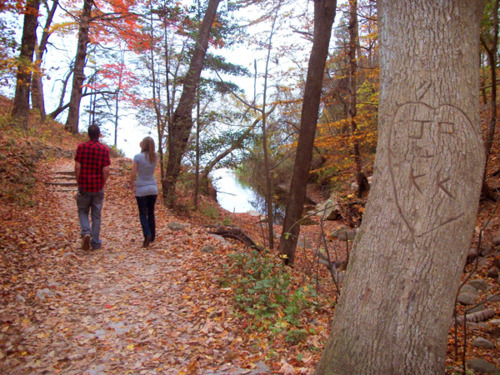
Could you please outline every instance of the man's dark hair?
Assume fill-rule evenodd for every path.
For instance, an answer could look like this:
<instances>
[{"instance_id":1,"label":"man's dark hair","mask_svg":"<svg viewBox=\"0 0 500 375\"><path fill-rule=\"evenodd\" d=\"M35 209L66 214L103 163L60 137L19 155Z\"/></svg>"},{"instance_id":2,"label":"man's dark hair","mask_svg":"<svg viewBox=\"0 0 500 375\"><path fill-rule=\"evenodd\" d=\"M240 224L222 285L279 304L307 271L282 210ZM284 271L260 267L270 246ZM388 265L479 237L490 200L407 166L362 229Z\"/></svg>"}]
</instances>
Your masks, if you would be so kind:
<instances>
[{"instance_id":1,"label":"man's dark hair","mask_svg":"<svg viewBox=\"0 0 500 375\"><path fill-rule=\"evenodd\" d=\"M100 129L97 125L93 124L94 125L90 125L88 129L88 135L90 139L94 141L98 141L99 139L100 133Z\"/></svg>"}]
</instances>

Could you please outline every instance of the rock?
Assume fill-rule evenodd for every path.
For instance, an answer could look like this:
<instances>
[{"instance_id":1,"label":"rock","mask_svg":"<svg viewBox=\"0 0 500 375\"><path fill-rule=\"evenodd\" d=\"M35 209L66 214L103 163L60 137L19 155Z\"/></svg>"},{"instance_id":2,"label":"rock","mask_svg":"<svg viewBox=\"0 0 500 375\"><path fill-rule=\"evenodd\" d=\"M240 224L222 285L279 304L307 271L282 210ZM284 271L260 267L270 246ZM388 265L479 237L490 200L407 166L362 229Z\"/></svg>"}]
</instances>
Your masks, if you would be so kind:
<instances>
[{"instance_id":1,"label":"rock","mask_svg":"<svg viewBox=\"0 0 500 375\"><path fill-rule=\"evenodd\" d=\"M258 212L254 210L251 210L246 213L249 215L255 217L259 217L261 214Z\"/></svg>"},{"instance_id":2,"label":"rock","mask_svg":"<svg viewBox=\"0 0 500 375\"><path fill-rule=\"evenodd\" d=\"M264 362L260 361L255 364L255 368L254 369L250 374L251 375L265 374L269 374L271 371L267 365Z\"/></svg>"},{"instance_id":3,"label":"rock","mask_svg":"<svg viewBox=\"0 0 500 375\"><path fill-rule=\"evenodd\" d=\"M498 257L495 257L494 262L494 266L495 266L500 269L500 256L496 256Z\"/></svg>"},{"instance_id":4,"label":"rock","mask_svg":"<svg viewBox=\"0 0 500 375\"><path fill-rule=\"evenodd\" d=\"M486 246L481 250L481 255L486 256L490 255L493 251L493 250L492 246L488 246L490 245Z\"/></svg>"},{"instance_id":5,"label":"rock","mask_svg":"<svg viewBox=\"0 0 500 375\"><path fill-rule=\"evenodd\" d=\"M339 208L339 204L338 204L336 195L332 195L328 200L319 205L315 211L319 217L325 220L337 220L341 218Z\"/></svg>"},{"instance_id":6,"label":"rock","mask_svg":"<svg viewBox=\"0 0 500 375\"><path fill-rule=\"evenodd\" d=\"M484 280L480 279L476 279L475 280L471 280L468 284L474 287L476 290L481 291L487 291L490 287L488 283Z\"/></svg>"},{"instance_id":7,"label":"rock","mask_svg":"<svg viewBox=\"0 0 500 375\"><path fill-rule=\"evenodd\" d=\"M468 367L472 369L477 372L491 374L493 374L498 371L498 370L495 365L483 359L477 358L473 358L475 359L470 359L466 361Z\"/></svg>"},{"instance_id":8,"label":"rock","mask_svg":"<svg viewBox=\"0 0 500 375\"><path fill-rule=\"evenodd\" d=\"M467 257L467 263L472 263L470 262L474 261L478 254L476 248L470 248Z\"/></svg>"},{"instance_id":9,"label":"rock","mask_svg":"<svg viewBox=\"0 0 500 375\"><path fill-rule=\"evenodd\" d=\"M481 303L482 304L480 304L469 310L468 309L468 314L471 314L477 312L482 311L486 309L485 305Z\"/></svg>"},{"instance_id":10,"label":"rock","mask_svg":"<svg viewBox=\"0 0 500 375\"><path fill-rule=\"evenodd\" d=\"M464 284L460 291L462 293L471 293L476 295L477 297L478 295L478 290L473 286L468 284Z\"/></svg>"},{"instance_id":11,"label":"rock","mask_svg":"<svg viewBox=\"0 0 500 375\"><path fill-rule=\"evenodd\" d=\"M473 329L477 329L479 328L479 324L474 322L467 322L467 325L468 329L475 330Z\"/></svg>"},{"instance_id":12,"label":"rock","mask_svg":"<svg viewBox=\"0 0 500 375\"><path fill-rule=\"evenodd\" d=\"M50 289L46 288L45 288L37 291L36 296L39 300L44 301L46 296L50 297L54 296L54 295Z\"/></svg>"},{"instance_id":13,"label":"rock","mask_svg":"<svg viewBox=\"0 0 500 375\"><path fill-rule=\"evenodd\" d=\"M478 323L480 329L484 330L488 330L490 328L488 323L484 322L479 322L481 323Z\"/></svg>"},{"instance_id":14,"label":"rock","mask_svg":"<svg viewBox=\"0 0 500 375\"><path fill-rule=\"evenodd\" d=\"M176 222L170 222L172 223L168 223L168 225L167 225L170 230L177 231L183 230L186 225L185 224L181 224Z\"/></svg>"},{"instance_id":15,"label":"rock","mask_svg":"<svg viewBox=\"0 0 500 375\"><path fill-rule=\"evenodd\" d=\"M336 229L327 237L331 238L336 239L343 241L350 240L348 241L353 241L355 237L357 231L355 230L350 230L344 227L343 227Z\"/></svg>"},{"instance_id":16,"label":"rock","mask_svg":"<svg viewBox=\"0 0 500 375\"><path fill-rule=\"evenodd\" d=\"M300 247L306 249L311 249L313 248L313 244L306 238L304 237L300 237L297 243L297 247Z\"/></svg>"},{"instance_id":17,"label":"rock","mask_svg":"<svg viewBox=\"0 0 500 375\"><path fill-rule=\"evenodd\" d=\"M212 253L216 251L216 248L214 246L210 245L207 245L203 247L200 251L207 253Z\"/></svg>"},{"instance_id":18,"label":"rock","mask_svg":"<svg viewBox=\"0 0 500 375\"><path fill-rule=\"evenodd\" d=\"M489 321L490 324L499 326L500 328L500 319L493 319Z\"/></svg>"},{"instance_id":19,"label":"rock","mask_svg":"<svg viewBox=\"0 0 500 375\"><path fill-rule=\"evenodd\" d=\"M478 264L479 267L483 267L488 265L489 263L489 259L486 257L479 257Z\"/></svg>"},{"instance_id":20,"label":"rock","mask_svg":"<svg viewBox=\"0 0 500 375\"><path fill-rule=\"evenodd\" d=\"M493 238L492 240L493 244L498 246L499 244L500 246L500 233L496 233Z\"/></svg>"},{"instance_id":21,"label":"rock","mask_svg":"<svg viewBox=\"0 0 500 375\"><path fill-rule=\"evenodd\" d=\"M219 242L220 244L228 246L232 246L232 244L223 237L219 235L213 234L209 234L209 236L213 238Z\"/></svg>"},{"instance_id":22,"label":"rock","mask_svg":"<svg viewBox=\"0 0 500 375\"><path fill-rule=\"evenodd\" d=\"M319 224L315 221L309 216L304 216L300 221L300 225L304 226L313 225L317 225Z\"/></svg>"},{"instance_id":23,"label":"rock","mask_svg":"<svg viewBox=\"0 0 500 375\"><path fill-rule=\"evenodd\" d=\"M488 272L487 276L493 278L494 278L498 277L499 271L499 270L495 265L488 270Z\"/></svg>"},{"instance_id":24,"label":"rock","mask_svg":"<svg viewBox=\"0 0 500 375\"><path fill-rule=\"evenodd\" d=\"M490 349L495 348L495 345L491 342L481 337L478 337L473 340L472 345L476 347L482 347L480 348Z\"/></svg>"},{"instance_id":25,"label":"rock","mask_svg":"<svg viewBox=\"0 0 500 375\"><path fill-rule=\"evenodd\" d=\"M491 302L499 302L500 300L500 295L496 294L497 295L493 295L488 298L488 301Z\"/></svg>"},{"instance_id":26,"label":"rock","mask_svg":"<svg viewBox=\"0 0 500 375\"><path fill-rule=\"evenodd\" d=\"M457 299L463 305L474 305L476 302L477 298L477 294L476 294L464 292L460 293Z\"/></svg>"}]
</instances>

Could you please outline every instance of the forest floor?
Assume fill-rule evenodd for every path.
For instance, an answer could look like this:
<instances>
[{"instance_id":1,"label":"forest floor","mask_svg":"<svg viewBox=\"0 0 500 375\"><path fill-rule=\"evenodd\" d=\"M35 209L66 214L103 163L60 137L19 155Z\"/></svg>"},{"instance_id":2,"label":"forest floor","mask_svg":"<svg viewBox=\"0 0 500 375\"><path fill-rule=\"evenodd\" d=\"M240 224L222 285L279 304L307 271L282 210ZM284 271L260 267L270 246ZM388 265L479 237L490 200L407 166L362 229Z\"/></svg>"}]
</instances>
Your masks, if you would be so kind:
<instances>
[{"instance_id":1,"label":"forest floor","mask_svg":"<svg viewBox=\"0 0 500 375\"><path fill-rule=\"evenodd\" d=\"M244 298L250 298L236 282L239 272L249 280L258 267L250 261L251 250L239 242L212 236L207 225L224 224L240 227L257 242L262 243L263 224L255 217L245 214L230 214L206 198L201 199L199 211L181 210L174 212L157 203L157 239L149 249L142 248L142 236L134 196L128 188L129 164L122 159L113 159L112 175L106 187L101 235L104 247L97 251L82 251L74 189L49 185L56 180L56 172L73 170L72 153L80 139L42 127L32 134L0 134L0 169L2 173L0 199L0 374L312 374L327 340L337 293L335 286L325 267L318 264L314 253L321 237L320 225L304 226L294 269L285 270L290 273L289 286L278 271L279 260L275 254L259 255L261 263L272 262L272 267L263 286L265 290L284 288L294 298L268 315L240 307ZM482 358L500 369L500 302L486 299L499 294L498 279L487 276L497 256L494 249L476 268L473 262L466 267L464 278L485 280L489 289L481 294L478 302L493 310L495 315L490 322L468 324L466 332L461 324L455 336L454 326L450 329L446 374L462 374L462 359ZM498 205L483 202L478 218L477 230L471 246L477 246L479 232L484 229L481 248L492 247L492 238L500 232ZM328 244L340 258L345 257L345 242L332 240ZM494 346L489 348L471 345L475 338L485 338ZM328 234L342 222L327 222L322 231ZM458 315L462 315L465 307L459 304ZM44 144L40 139L51 139L53 144ZM183 196L179 202L188 202L191 197ZM260 274L266 264L258 264Z\"/></svg>"},{"instance_id":2,"label":"forest floor","mask_svg":"<svg viewBox=\"0 0 500 375\"><path fill-rule=\"evenodd\" d=\"M311 373L326 339L332 310L331 305L316 309L314 318L309 317L307 339L304 343L286 344L284 335L248 330L249 324L233 305L234 289L221 285L226 274L228 254L251 251L237 242L231 243L210 234L204 224L211 224L206 218L182 218L175 216L160 203L157 207L157 238L150 248L142 249L142 236L134 196L128 188L128 169L115 166L105 191L102 230L103 248L97 251L82 251L75 201L75 191L59 186L51 186L57 171L72 171L73 160L63 158L40 164L36 172L36 192L29 205L19 207L6 203L0 208L2 249L0 273L2 289L2 302L0 306L0 373L16 374L37 373L87 374L205 374L296 373ZM243 226L254 225L257 219L248 215L230 215ZM331 290L331 282L326 279L325 283ZM301 272L303 278L312 279Z\"/></svg>"}]
</instances>

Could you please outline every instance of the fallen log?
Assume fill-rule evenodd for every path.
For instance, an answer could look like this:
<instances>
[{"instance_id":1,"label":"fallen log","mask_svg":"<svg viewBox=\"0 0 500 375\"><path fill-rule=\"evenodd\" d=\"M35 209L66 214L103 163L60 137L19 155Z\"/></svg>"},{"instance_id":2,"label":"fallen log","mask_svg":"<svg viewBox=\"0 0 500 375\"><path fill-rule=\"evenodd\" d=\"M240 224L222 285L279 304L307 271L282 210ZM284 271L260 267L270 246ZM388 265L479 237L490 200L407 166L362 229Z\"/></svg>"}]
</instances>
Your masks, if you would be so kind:
<instances>
[{"instance_id":1,"label":"fallen log","mask_svg":"<svg viewBox=\"0 0 500 375\"><path fill-rule=\"evenodd\" d=\"M243 230L237 227L217 226L207 226L210 228L216 228L213 230L209 230L209 233L219 235L225 238L232 238L238 240L249 247L257 250L262 252L263 248L255 243L252 238L247 235Z\"/></svg>"}]
</instances>

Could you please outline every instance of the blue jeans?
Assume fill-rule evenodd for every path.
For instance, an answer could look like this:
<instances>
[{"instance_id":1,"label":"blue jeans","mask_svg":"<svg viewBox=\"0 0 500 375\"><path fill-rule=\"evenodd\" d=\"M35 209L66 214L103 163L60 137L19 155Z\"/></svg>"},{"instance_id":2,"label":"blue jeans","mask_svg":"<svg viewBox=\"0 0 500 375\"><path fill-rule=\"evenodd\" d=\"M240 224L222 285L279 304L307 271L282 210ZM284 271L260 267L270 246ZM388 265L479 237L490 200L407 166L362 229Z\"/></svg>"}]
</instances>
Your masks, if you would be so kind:
<instances>
[{"instance_id":1,"label":"blue jeans","mask_svg":"<svg viewBox=\"0 0 500 375\"><path fill-rule=\"evenodd\" d=\"M154 208L157 197L157 195L147 195L149 196L137 197L136 198L138 206L140 222L142 227L143 234L145 240L149 235L152 243L155 238L155 219Z\"/></svg>"},{"instance_id":2,"label":"blue jeans","mask_svg":"<svg viewBox=\"0 0 500 375\"><path fill-rule=\"evenodd\" d=\"M77 203L79 220L81 229L81 235L82 237L87 234L91 234L91 245L93 249L97 249L101 247L102 242L99 237L101 226L101 212L103 204L104 194L102 190L99 192L84 192L79 190L76 199ZM89 220L89 212L92 222L91 226Z\"/></svg>"}]
</instances>

